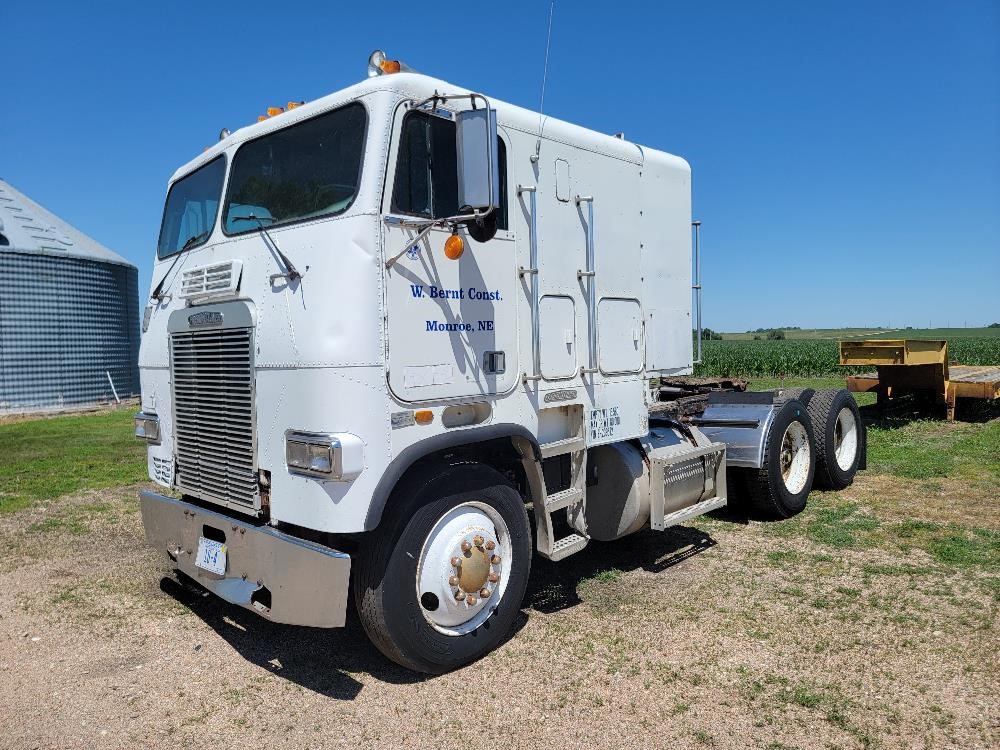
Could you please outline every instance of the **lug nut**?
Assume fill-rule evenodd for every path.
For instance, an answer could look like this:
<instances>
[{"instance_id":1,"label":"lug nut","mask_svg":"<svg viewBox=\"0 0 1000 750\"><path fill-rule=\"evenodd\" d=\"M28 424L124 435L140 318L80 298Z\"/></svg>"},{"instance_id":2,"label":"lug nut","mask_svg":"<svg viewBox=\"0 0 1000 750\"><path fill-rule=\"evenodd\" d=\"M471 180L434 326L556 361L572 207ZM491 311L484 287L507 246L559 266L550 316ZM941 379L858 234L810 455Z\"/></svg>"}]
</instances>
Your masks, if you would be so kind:
<instances>
[{"instance_id":1,"label":"lug nut","mask_svg":"<svg viewBox=\"0 0 1000 750\"><path fill-rule=\"evenodd\" d=\"M457 586L459 582L459 578L458 577L453 575L449 577L448 581L449 585L453 587Z\"/></svg>"},{"instance_id":2,"label":"lug nut","mask_svg":"<svg viewBox=\"0 0 1000 750\"><path fill-rule=\"evenodd\" d=\"M473 540L474 545L477 547L482 547L484 543L484 537L480 535L476 535Z\"/></svg>"},{"instance_id":3,"label":"lug nut","mask_svg":"<svg viewBox=\"0 0 1000 750\"><path fill-rule=\"evenodd\" d=\"M460 602L466 599L466 593L460 590L459 591L455 593L455 599Z\"/></svg>"},{"instance_id":4,"label":"lug nut","mask_svg":"<svg viewBox=\"0 0 1000 750\"><path fill-rule=\"evenodd\" d=\"M452 566L452 567L456 568L460 567L461 563L461 558L457 557L459 556L453 556L450 561Z\"/></svg>"},{"instance_id":5,"label":"lug nut","mask_svg":"<svg viewBox=\"0 0 1000 750\"><path fill-rule=\"evenodd\" d=\"M463 552L467 552L470 551L472 545L471 545L469 541L465 540L461 543L460 547Z\"/></svg>"},{"instance_id":6,"label":"lug nut","mask_svg":"<svg viewBox=\"0 0 1000 750\"><path fill-rule=\"evenodd\" d=\"M486 589L485 587L480 590L479 594L482 599L487 599L491 595L491 591L487 588Z\"/></svg>"},{"instance_id":7,"label":"lug nut","mask_svg":"<svg viewBox=\"0 0 1000 750\"><path fill-rule=\"evenodd\" d=\"M495 573L491 572L490 572L488 576L488 578L489 582L493 583L497 583L499 580L499 575Z\"/></svg>"},{"instance_id":8,"label":"lug nut","mask_svg":"<svg viewBox=\"0 0 1000 750\"><path fill-rule=\"evenodd\" d=\"M472 595L467 595L466 601L469 606L475 606L478 604L478 600L476 596Z\"/></svg>"},{"instance_id":9,"label":"lug nut","mask_svg":"<svg viewBox=\"0 0 1000 750\"><path fill-rule=\"evenodd\" d=\"M495 550L496 544L493 540L491 540L486 542L485 546L486 550L491 551Z\"/></svg>"},{"instance_id":10,"label":"lug nut","mask_svg":"<svg viewBox=\"0 0 1000 750\"><path fill-rule=\"evenodd\" d=\"M491 563L494 565L499 565L501 562L501 557L498 555L494 554L491 559Z\"/></svg>"}]
</instances>

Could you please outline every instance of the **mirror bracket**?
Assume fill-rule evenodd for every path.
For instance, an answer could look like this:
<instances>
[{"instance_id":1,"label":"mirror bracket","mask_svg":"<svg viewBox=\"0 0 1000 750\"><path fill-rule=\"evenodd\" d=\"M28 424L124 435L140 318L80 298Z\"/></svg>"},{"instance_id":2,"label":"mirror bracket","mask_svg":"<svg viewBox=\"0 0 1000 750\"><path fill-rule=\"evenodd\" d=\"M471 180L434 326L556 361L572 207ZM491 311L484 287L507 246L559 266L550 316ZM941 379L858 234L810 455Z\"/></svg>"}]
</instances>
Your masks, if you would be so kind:
<instances>
[{"instance_id":1,"label":"mirror bracket","mask_svg":"<svg viewBox=\"0 0 1000 750\"><path fill-rule=\"evenodd\" d=\"M427 109L433 112L440 111L439 105L454 101L468 100L471 109L465 112L476 112L475 120L482 123L483 117L479 102L485 110L487 178L488 184L487 194L488 204L477 207L469 206L472 212L464 214L459 217L449 217L456 223L481 222L498 207L499 198L498 171L498 146L496 140L496 113L487 97L477 92L458 94L444 94L435 90L433 95L422 100L410 100L404 104L408 109ZM461 149L461 138L463 111L458 111L450 114L455 121L459 132L459 149ZM462 160L459 153L460 165Z\"/></svg>"}]
</instances>

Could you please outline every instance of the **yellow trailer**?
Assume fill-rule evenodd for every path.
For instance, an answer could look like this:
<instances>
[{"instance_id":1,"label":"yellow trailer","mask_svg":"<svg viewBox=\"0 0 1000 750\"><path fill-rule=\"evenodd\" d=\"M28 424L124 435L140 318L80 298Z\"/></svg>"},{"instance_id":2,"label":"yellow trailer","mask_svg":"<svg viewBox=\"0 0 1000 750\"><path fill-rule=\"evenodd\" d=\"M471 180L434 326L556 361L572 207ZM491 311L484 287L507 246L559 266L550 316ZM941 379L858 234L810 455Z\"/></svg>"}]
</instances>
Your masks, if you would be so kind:
<instances>
[{"instance_id":1,"label":"yellow trailer","mask_svg":"<svg viewBox=\"0 0 1000 750\"><path fill-rule=\"evenodd\" d=\"M840 365L874 366L877 372L847 377L848 389L853 392L876 392L879 405L905 394L933 395L936 402L945 406L948 420L954 420L956 398L974 398L990 400L1000 398L1000 366L974 366L952 365L948 362L947 342L943 340L888 340L840 341Z\"/></svg>"}]
</instances>

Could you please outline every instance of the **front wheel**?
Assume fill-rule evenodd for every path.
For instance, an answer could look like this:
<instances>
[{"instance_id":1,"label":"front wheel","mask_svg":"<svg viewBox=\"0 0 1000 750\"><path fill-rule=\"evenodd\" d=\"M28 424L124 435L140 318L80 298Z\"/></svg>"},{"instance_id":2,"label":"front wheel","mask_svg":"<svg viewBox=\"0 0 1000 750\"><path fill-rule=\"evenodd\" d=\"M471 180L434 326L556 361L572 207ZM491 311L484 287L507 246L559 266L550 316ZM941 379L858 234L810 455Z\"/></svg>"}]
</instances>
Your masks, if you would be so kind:
<instances>
[{"instance_id":1,"label":"front wheel","mask_svg":"<svg viewBox=\"0 0 1000 750\"><path fill-rule=\"evenodd\" d=\"M468 464L441 468L405 480L389 501L380 526L364 544L355 564L354 593L361 621L372 642L391 660L416 671L438 674L449 671L482 657L502 642L516 621L526 589L531 558L530 527L522 498L503 475L488 467Z\"/></svg>"}]
</instances>

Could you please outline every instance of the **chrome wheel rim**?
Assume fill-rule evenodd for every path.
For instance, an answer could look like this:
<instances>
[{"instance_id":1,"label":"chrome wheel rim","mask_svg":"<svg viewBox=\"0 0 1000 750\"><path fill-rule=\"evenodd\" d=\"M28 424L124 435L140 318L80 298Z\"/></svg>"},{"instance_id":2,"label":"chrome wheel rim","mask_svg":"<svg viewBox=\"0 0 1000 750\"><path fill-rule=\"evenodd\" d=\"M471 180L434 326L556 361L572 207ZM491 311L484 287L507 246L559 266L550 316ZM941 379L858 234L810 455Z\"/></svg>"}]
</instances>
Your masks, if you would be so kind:
<instances>
[{"instance_id":1,"label":"chrome wheel rim","mask_svg":"<svg viewBox=\"0 0 1000 750\"><path fill-rule=\"evenodd\" d=\"M849 407L844 407L838 412L834 433L834 451L837 464L841 470L848 471L853 465L857 454L859 438L856 418L853 411Z\"/></svg>"},{"instance_id":2,"label":"chrome wheel rim","mask_svg":"<svg viewBox=\"0 0 1000 750\"><path fill-rule=\"evenodd\" d=\"M429 533L422 548L416 571L416 589L418 604L426 621L437 630L447 635L460 636L474 631L495 612L506 591L511 563L511 540L508 527L499 512L485 503L473 501L461 504L450 510L439 519Z\"/></svg>"},{"instance_id":3,"label":"chrome wheel rim","mask_svg":"<svg viewBox=\"0 0 1000 750\"><path fill-rule=\"evenodd\" d=\"M798 421L792 421L786 429L782 437L780 453L780 468L783 482L790 493L796 495L803 491L808 480L810 457L810 448L808 434L804 425Z\"/></svg>"}]
</instances>

